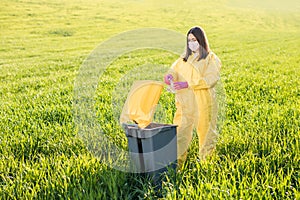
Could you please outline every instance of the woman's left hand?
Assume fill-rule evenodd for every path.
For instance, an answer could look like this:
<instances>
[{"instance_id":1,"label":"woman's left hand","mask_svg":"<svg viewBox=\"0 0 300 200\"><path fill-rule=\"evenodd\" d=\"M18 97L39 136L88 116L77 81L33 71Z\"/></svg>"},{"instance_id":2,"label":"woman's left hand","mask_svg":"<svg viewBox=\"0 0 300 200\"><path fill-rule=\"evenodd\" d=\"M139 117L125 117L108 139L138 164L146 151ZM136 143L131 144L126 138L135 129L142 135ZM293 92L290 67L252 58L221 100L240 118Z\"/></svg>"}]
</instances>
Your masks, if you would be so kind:
<instances>
[{"instance_id":1,"label":"woman's left hand","mask_svg":"<svg viewBox=\"0 0 300 200\"><path fill-rule=\"evenodd\" d=\"M185 89L183 88L188 88L188 83L186 82L174 82L174 87L176 90Z\"/></svg>"}]
</instances>

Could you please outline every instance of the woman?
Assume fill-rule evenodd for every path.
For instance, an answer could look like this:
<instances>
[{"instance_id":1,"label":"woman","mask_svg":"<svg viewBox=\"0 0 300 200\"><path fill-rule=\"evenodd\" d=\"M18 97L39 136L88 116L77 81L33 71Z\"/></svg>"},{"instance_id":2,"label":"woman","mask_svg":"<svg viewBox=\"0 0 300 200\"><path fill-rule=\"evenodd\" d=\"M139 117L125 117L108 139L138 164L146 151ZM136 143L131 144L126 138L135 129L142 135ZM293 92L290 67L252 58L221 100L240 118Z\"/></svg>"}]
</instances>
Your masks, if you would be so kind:
<instances>
[{"instance_id":1,"label":"woman","mask_svg":"<svg viewBox=\"0 0 300 200\"><path fill-rule=\"evenodd\" d=\"M186 159L188 146L191 143L193 131L193 127L195 127L197 131L199 142L199 155L200 159L203 159L212 152L215 147L217 139L216 123L217 117L217 106L214 87L220 78L221 61L219 59L210 49L206 35L203 29L199 27L194 27L187 32L187 46L185 54L177 60L174 63L168 73L164 78L166 84L170 85L170 81L173 81L173 86L176 91L175 99L176 107L176 112L174 118L174 124L178 125L177 132L177 140L178 162L180 167Z\"/></svg>"}]
</instances>

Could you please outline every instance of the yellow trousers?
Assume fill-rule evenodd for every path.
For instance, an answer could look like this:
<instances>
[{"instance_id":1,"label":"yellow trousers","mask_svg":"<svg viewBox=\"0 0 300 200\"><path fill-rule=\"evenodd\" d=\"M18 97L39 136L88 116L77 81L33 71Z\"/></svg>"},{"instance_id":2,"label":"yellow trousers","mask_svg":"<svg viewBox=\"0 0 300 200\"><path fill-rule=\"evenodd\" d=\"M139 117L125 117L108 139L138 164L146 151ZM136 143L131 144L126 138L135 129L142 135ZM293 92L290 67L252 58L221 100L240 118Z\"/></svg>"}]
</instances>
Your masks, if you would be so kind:
<instances>
[{"instance_id":1,"label":"yellow trousers","mask_svg":"<svg viewBox=\"0 0 300 200\"><path fill-rule=\"evenodd\" d=\"M177 132L177 148L178 162L180 166L186 160L188 148L192 140L194 126L196 129L198 137L199 149L199 158L203 160L208 155L214 150L217 141L218 135L216 131L216 127L217 109L216 103L210 89L204 90L199 90L193 91L190 89L184 89L176 94L176 112L174 118L174 124L178 125Z\"/></svg>"}]
</instances>

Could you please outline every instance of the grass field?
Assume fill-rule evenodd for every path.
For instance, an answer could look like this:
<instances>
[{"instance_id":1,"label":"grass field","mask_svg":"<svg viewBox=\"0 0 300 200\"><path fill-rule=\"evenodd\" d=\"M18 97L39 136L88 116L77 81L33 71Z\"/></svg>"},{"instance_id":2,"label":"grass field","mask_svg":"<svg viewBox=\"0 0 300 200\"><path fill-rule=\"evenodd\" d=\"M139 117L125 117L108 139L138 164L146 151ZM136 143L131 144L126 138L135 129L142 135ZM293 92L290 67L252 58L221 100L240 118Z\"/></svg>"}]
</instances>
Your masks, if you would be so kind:
<instances>
[{"instance_id":1,"label":"grass field","mask_svg":"<svg viewBox=\"0 0 300 200\"><path fill-rule=\"evenodd\" d=\"M151 27L169 29L184 34L193 26L200 25L205 29L212 49L222 60L222 84L226 93L226 111L215 153L205 162L197 162L197 138L193 140L185 168L175 176L171 174L162 186L161 195L164 199L300 199L299 179L300 99L300 4L297 0L275 1L243 0L182 1L104 0L39 0L1 0L0 5L0 97L0 199L157 199L157 195L152 184L135 175L110 168L108 163L103 162L88 151L86 145L78 136L78 127L73 118L73 97L74 81L83 62L100 43L120 33L136 29ZM140 75L129 78L140 79L147 77L135 66L144 66L148 64L162 66L162 74L178 56L172 52L156 49L138 49L118 57L99 78L99 83L95 98L96 114L104 132L114 143L122 148L126 148L126 138L116 119L122 106L111 108L112 102L117 94L118 82L130 72ZM174 111L173 98L171 94L164 92L160 103L166 111L164 121L171 124Z\"/></svg>"}]
</instances>

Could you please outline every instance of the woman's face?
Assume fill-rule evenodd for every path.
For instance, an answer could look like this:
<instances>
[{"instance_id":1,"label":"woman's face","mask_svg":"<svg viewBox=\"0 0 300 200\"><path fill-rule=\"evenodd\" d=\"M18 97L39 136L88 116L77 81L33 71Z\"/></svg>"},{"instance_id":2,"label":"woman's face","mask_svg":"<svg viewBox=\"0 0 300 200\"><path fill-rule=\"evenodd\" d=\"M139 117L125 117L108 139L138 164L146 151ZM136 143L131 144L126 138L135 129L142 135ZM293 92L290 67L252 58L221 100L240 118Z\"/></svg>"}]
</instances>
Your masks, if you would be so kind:
<instances>
[{"instance_id":1,"label":"woman's face","mask_svg":"<svg viewBox=\"0 0 300 200\"><path fill-rule=\"evenodd\" d=\"M196 38L193 34L190 33L188 36L188 46L191 51L195 52L199 50L199 44Z\"/></svg>"}]
</instances>

